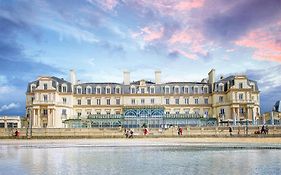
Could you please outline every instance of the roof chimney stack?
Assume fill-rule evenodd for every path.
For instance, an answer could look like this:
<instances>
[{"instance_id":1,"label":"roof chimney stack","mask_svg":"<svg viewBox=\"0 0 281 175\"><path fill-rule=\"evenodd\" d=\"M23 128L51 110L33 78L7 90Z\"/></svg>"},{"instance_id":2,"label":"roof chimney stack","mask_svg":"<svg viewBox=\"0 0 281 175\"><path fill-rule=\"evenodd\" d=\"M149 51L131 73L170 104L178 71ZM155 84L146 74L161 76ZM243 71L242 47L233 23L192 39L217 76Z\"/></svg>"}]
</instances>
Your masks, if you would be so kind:
<instances>
[{"instance_id":1,"label":"roof chimney stack","mask_svg":"<svg viewBox=\"0 0 281 175\"><path fill-rule=\"evenodd\" d=\"M161 84L161 71L155 71L155 83L157 84Z\"/></svg>"},{"instance_id":2,"label":"roof chimney stack","mask_svg":"<svg viewBox=\"0 0 281 175\"><path fill-rule=\"evenodd\" d=\"M123 74L123 84L126 85L130 85L130 72L128 71L124 71Z\"/></svg>"},{"instance_id":3,"label":"roof chimney stack","mask_svg":"<svg viewBox=\"0 0 281 175\"><path fill-rule=\"evenodd\" d=\"M77 84L76 73L74 69L71 69L70 72L70 82L73 84L71 85L76 85Z\"/></svg>"}]
</instances>

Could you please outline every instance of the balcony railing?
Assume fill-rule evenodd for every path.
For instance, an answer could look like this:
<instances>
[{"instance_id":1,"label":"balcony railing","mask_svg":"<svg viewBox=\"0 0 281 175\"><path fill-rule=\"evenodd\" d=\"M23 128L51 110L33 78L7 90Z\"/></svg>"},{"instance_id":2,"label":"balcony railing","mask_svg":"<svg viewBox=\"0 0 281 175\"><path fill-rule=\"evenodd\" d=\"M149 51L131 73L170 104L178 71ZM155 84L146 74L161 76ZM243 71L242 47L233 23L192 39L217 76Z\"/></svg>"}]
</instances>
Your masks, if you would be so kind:
<instances>
[{"instance_id":1,"label":"balcony railing","mask_svg":"<svg viewBox=\"0 0 281 175\"><path fill-rule=\"evenodd\" d=\"M172 119L173 118L177 119L186 118L203 118L205 117L199 114L193 113L195 114L164 114L163 118Z\"/></svg>"},{"instance_id":2,"label":"balcony railing","mask_svg":"<svg viewBox=\"0 0 281 175\"><path fill-rule=\"evenodd\" d=\"M89 119L119 119L124 118L124 116L120 114L92 114L87 117Z\"/></svg>"},{"instance_id":3,"label":"balcony railing","mask_svg":"<svg viewBox=\"0 0 281 175\"><path fill-rule=\"evenodd\" d=\"M33 104L55 104L55 101L36 101L38 100L35 101L34 99Z\"/></svg>"}]
</instances>

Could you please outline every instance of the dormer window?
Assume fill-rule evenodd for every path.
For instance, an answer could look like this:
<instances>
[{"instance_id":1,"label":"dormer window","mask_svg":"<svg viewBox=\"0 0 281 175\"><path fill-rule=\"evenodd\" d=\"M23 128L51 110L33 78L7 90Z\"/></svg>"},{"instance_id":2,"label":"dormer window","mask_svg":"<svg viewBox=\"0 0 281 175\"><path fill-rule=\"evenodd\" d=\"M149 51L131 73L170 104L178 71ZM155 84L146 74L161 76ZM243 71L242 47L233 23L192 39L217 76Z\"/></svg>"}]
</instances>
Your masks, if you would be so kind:
<instances>
[{"instance_id":1,"label":"dormer window","mask_svg":"<svg viewBox=\"0 0 281 175\"><path fill-rule=\"evenodd\" d=\"M208 87L204 87L203 90L204 93L208 93Z\"/></svg>"},{"instance_id":2,"label":"dormer window","mask_svg":"<svg viewBox=\"0 0 281 175\"><path fill-rule=\"evenodd\" d=\"M96 89L96 94L101 94L101 89L102 88L98 87Z\"/></svg>"},{"instance_id":3,"label":"dormer window","mask_svg":"<svg viewBox=\"0 0 281 175\"><path fill-rule=\"evenodd\" d=\"M194 87L194 94L198 94L198 87Z\"/></svg>"},{"instance_id":4,"label":"dormer window","mask_svg":"<svg viewBox=\"0 0 281 175\"><path fill-rule=\"evenodd\" d=\"M110 87L106 87L106 94L110 94L111 92L111 88Z\"/></svg>"},{"instance_id":5,"label":"dormer window","mask_svg":"<svg viewBox=\"0 0 281 175\"><path fill-rule=\"evenodd\" d=\"M189 88L188 87L184 87L184 93L187 93L185 94L189 93Z\"/></svg>"},{"instance_id":6,"label":"dormer window","mask_svg":"<svg viewBox=\"0 0 281 175\"><path fill-rule=\"evenodd\" d=\"M165 93L168 94L170 93L170 87L166 86L165 89Z\"/></svg>"},{"instance_id":7,"label":"dormer window","mask_svg":"<svg viewBox=\"0 0 281 175\"><path fill-rule=\"evenodd\" d=\"M151 87L150 89L150 93L153 94L155 93L155 87Z\"/></svg>"},{"instance_id":8,"label":"dormer window","mask_svg":"<svg viewBox=\"0 0 281 175\"><path fill-rule=\"evenodd\" d=\"M219 84L219 89L218 90L219 92L223 92L224 86L223 84Z\"/></svg>"},{"instance_id":9,"label":"dormer window","mask_svg":"<svg viewBox=\"0 0 281 175\"><path fill-rule=\"evenodd\" d=\"M36 86L37 85L33 84L31 86L31 92L33 92L35 90Z\"/></svg>"},{"instance_id":10,"label":"dormer window","mask_svg":"<svg viewBox=\"0 0 281 175\"><path fill-rule=\"evenodd\" d=\"M136 88L135 87L131 87L131 93L134 94L136 93Z\"/></svg>"},{"instance_id":11,"label":"dormer window","mask_svg":"<svg viewBox=\"0 0 281 175\"><path fill-rule=\"evenodd\" d=\"M66 85L62 85L62 92L67 92L67 86Z\"/></svg>"},{"instance_id":12,"label":"dormer window","mask_svg":"<svg viewBox=\"0 0 281 175\"><path fill-rule=\"evenodd\" d=\"M121 90L121 88L120 87L116 87L116 94L120 94Z\"/></svg>"},{"instance_id":13,"label":"dormer window","mask_svg":"<svg viewBox=\"0 0 281 175\"><path fill-rule=\"evenodd\" d=\"M177 94L179 94L179 87L175 87L174 89L174 93Z\"/></svg>"},{"instance_id":14,"label":"dormer window","mask_svg":"<svg viewBox=\"0 0 281 175\"><path fill-rule=\"evenodd\" d=\"M77 87L77 94L82 94L82 88L81 87Z\"/></svg>"},{"instance_id":15,"label":"dormer window","mask_svg":"<svg viewBox=\"0 0 281 175\"><path fill-rule=\"evenodd\" d=\"M243 87L243 83L239 83L239 89L242 89Z\"/></svg>"},{"instance_id":16,"label":"dormer window","mask_svg":"<svg viewBox=\"0 0 281 175\"><path fill-rule=\"evenodd\" d=\"M43 87L44 85L44 90L47 90L48 87L46 82L45 84L44 82Z\"/></svg>"},{"instance_id":17,"label":"dormer window","mask_svg":"<svg viewBox=\"0 0 281 175\"><path fill-rule=\"evenodd\" d=\"M143 88L141 88L141 93L144 94L145 93L145 89Z\"/></svg>"},{"instance_id":18,"label":"dormer window","mask_svg":"<svg viewBox=\"0 0 281 175\"><path fill-rule=\"evenodd\" d=\"M86 89L86 93L89 94L93 93L92 92L92 88L88 86Z\"/></svg>"}]
</instances>

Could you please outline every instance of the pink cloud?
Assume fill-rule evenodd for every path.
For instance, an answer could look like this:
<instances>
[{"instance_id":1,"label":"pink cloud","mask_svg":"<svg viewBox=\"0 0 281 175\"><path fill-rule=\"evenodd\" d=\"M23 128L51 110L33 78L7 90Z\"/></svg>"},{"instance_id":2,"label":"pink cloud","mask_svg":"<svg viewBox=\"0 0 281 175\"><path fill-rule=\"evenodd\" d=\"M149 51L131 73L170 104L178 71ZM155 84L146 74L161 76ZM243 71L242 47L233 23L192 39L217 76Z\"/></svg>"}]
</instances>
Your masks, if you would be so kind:
<instances>
[{"instance_id":1,"label":"pink cloud","mask_svg":"<svg viewBox=\"0 0 281 175\"><path fill-rule=\"evenodd\" d=\"M203 6L204 4L204 0L192 0L188 1L184 0L186 1L182 1L176 4L174 7L175 10L183 11L188 10L195 8L199 8Z\"/></svg>"},{"instance_id":2,"label":"pink cloud","mask_svg":"<svg viewBox=\"0 0 281 175\"><path fill-rule=\"evenodd\" d=\"M171 44L182 43L190 43L192 40L192 36L189 35L189 33L188 35L186 31L182 31L177 33L176 33L173 35L172 36L169 40L170 45Z\"/></svg>"},{"instance_id":3,"label":"pink cloud","mask_svg":"<svg viewBox=\"0 0 281 175\"><path fill-rule=\"evenodd\" d=\"M168 42L170 46L178 45L180 44L186 47L187 44L189 48L189 51L196 54L207 55L207 52L205 48L204 50L204 46L205 46L207 42L203 35L197 31L191 30L193 29L189 29L187 30L181 31L173 34L171 38L170 38Z\"/></svg>"},{"instance_id":4,"label":"pink cloud","mask_svg":"<svg viewBox=\"0 0 281 175\"><path fill-rule=\"evenodd\" d=\"M161 39L164 33L164 28L162 27L158 28L160 27L149 27L147 26L142 28L141 27L140 32L135 32L130 35L134 38L140 37L146 42L151 42L155 40Z\"/></svg>"},{"instance_id":5,"label":"pink cloud","mask_svg":"<svg viewBox=\"0 0 281 175\"><path fill-rule=\"evenodd\" d=\"M193 60L197 60L197 55L190 53L187 52L183 50L179 49L173 49L172 52L175 52L189 59Z\"/></svg>"},{"instance_id":6,"label":"pink cloud","mask_svg":"<svg viewBox=\"0 0 281 175\"><path fill-rule=\"evenodd\" d=\"M234 42L237 44L237 45L255 49L254 50L253 56L255 59L273 61L277 62L281 62L281 44L277 42L276 36L281 36L281 32L280 31L274 32L270 32L260 29L250 32L244 37Z\"/></svg>"},{"instance_id":7,"label":"pink cloud","mask_svg":"<svg viewBox=\"0 0 281 175\"><path fill-rule=\"evenodd\" d=\"M93 4L95 2L99 4L104 10L112 10L117 6L118 2L118 0L101 0L103 1L99 0L87 0L88 2Z\"/></svg>"}]
</instances>

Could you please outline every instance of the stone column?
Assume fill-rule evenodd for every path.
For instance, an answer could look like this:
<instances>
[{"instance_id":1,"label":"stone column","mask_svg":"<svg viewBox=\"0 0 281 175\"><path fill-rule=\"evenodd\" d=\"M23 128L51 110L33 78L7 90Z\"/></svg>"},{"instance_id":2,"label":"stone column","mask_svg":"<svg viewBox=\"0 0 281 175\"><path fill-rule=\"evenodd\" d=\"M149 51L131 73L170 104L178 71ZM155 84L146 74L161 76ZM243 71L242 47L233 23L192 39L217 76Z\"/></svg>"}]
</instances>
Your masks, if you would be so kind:
<instances>
[{"instance_id":1,"label":"stone column","mask_svg":"<svg viewBox=\"0 0 281 175\"><path fill-rule=\"evenodd\" d=\"M247 119L249 122L251 111L250 113L250 108L248 107L246 107L247 115Z\"/></svg>"},{"instance_id":2,"label":"stone column","mask_svg":"<svg viewBox=\"0 0 281 175\"><path fill-rule=\"evenodd\" d=\"M7 128L7 120L5 116L4 119L4 128Z\"/></svg>"},{"instance_id":3,"label":"stone column","mask_svg":"<svg viewBox=\"0 0 281 175\"><path fill-rule=\"evenodd\" d=\"M52 125L54 128L55 124L55 109L53 109L52 112L52 123L53 121Z\"/></svg>"},{"instance_id":4,"label":"stone column","mask_svg":"<svg viewBox=\"0 0 281 175\"><path fill-rule=\"evenodd\" d=\"M240 112L239 108L240 107L236 108L237 112L236 114L237 116L237 121L240 121Z\"/></svg>"},{"instance_id":5,"label":"stone column","mask_svg":"<svg viewBox=\"0 0 281 175\"><path fill-rule=\"evenodd\" d=\"M41 116L39 114L37 117L37 125L40 129L41 125ZM37 109L37 111L38 111L38 110Z\"/></svg>"},{"instance_id":6,"label":"stone column","mask_svg":"<svg viewBox=\"0 0 281 175\"><path fill-rule=\"evenodd\" d=\"M274 116L273 118L274 114L273 116L273 111L270 112L271 125L274 125Z\"/></svg>"},{"instance_id":7,"label":"stone column","mask_svg":"<svg viewBox=\"0 0 281 175\"><path fill-rule=\"evenodd\" d=\"M47 121L48 119L47 124L48 126L46 127L50 128L52 125L52 120L51 113L51 109L47 109L48 112Z\"/></svg>"},{"instance_id":8,"label":"stone column","mask_svg":"<svg viewBox=\"0 0 281 175\"><path fill-rule=\"evenodd\" d=\"M32 127L36 127L36 123L35 122L38 114L38 112L36 116L36 109L33 109L32 114L31 112L30 120L32 123Z\"/></svg>"},{"instance_id":9,"label":"stone column","mask_svg":"<svg viewBox=\"0 0 281 175\"><path fill-rule=\"evenodd\" d=\"M255 125L256 123L255 117L254 108L252 108L252 125Z\"/></svg>"},{"instance_id":10,"label":"stone column","mask_svg":"<svg viewBox=\"0 0 281 175\"><path fill-rule=\"evenodd\" d=\"M232 111L233 121L233 125L236 125L236 119L235 108L233 106Z\"/></svg>"}]
</instances>

